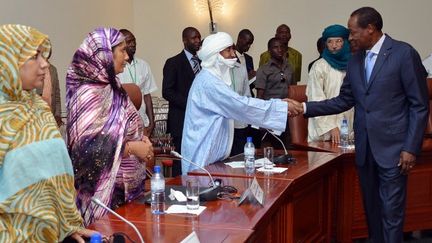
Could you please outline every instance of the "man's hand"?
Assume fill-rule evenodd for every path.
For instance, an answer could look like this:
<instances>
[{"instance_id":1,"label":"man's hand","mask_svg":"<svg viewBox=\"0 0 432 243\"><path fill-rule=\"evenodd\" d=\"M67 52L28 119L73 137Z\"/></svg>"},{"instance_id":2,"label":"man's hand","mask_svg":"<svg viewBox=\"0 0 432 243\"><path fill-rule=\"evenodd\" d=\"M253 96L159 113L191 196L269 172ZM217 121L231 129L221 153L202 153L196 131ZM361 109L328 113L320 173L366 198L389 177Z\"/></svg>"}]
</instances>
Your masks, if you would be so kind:
<instances>
[{"instance_id":1,"label":"man's hand","mask_svg":"<svg viewBox=\"0 0 432 243\"><path fill-rule=\"evenodd\" d=\"M288 113L289 117L294 117L300 115L304 113L303 109L303 105L300 103L294 100L287 98L286 98L282 100L288 102Z\"/></svg>"},{"instance_id":2,"label":"man's hand","mask_svg":"<svg viewBox=\"0 0 432 243\"><path fill-rule=\"evenodd\" d=\"M331 130L330 129L330 134L332 143L339 144L340 142L340 132L338 127L335 128Z\"/></svg>"},{"instance_id":3,"label":"man's hand","mask_svg":"<svg viewBox=\"0 0 432 243\"><path fill-rule=\"evenodd\" d=\"M398 166L400 166L401 170L401 174L408 174L411 169L415 166L416 162L416 156L408 152L404 151L402 151L400 155L400 158Z\"/></svg>"}]
</instances>

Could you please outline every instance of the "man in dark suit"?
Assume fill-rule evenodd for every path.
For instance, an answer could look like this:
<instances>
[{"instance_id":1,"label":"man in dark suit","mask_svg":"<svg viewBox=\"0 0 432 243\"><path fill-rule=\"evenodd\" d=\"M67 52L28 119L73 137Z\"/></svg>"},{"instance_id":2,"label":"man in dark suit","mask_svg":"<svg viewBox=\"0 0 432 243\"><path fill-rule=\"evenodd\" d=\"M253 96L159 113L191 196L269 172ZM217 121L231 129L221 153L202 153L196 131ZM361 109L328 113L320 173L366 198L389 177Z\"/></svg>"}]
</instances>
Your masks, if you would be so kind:
<instances>
[{"instance_id":1,"label":"man in dark suit","mask_svg":"<svg viewBox=\"0 0 432 243\"><path fill-rule=\"evenodd\" d=\"M304 109L307 117L340 113L355 106L355 118L354 123L357 171L359 176L368 226L370 239L374 242L402 242L406 194L407 173L415 166L416 157L420 152L428 114L428 99L426 79L426 73L418 53L409 44L395 40L381 31L383 23L381 16L374 8L364 7L352 12L348 24L350 32L349 41L359 49L352 57L348 64L346 75L338 97L318 102L308 102L302 106L298 106L299 110Z\"/></svg>"},{"instance_id":2,"label":"man in dark suit","mask_svg":"<svg viewBox=\"0 0 432 243\"><path fill-rule=\"evenodd\" d=\"M180 152L185 112L189 90L196 75L200 70L200 60L197 58L196 53L200 48L201 44L201 36L198 30L193 27L188 27L183 30L182 35L184 50L175 56L168 59L165 64L163 70L163 77L162 92L163 98L169 101L169 108L167 126L167 132L171 133L176 151ZM172 176L176 176L181 174L181 165L180 161L174 161L172 171Z\"/></svg>"}]
</instances>

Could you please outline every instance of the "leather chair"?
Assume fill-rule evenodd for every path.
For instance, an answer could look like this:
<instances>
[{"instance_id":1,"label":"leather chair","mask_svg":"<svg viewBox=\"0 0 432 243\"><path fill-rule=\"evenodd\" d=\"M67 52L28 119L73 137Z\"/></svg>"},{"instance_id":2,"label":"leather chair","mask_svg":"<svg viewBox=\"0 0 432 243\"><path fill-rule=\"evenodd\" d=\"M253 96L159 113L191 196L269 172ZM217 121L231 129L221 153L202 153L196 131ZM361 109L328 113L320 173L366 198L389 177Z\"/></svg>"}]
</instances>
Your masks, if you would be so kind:
<instances>
[{"instance_id":1,"label":"leather chair","mask_svg":"<svg viewBox=\"0 0 432 243\"><path fill-rule=\"evenodd\" d=\"M138 110L139 110L142 104L142 95L141 91L137 85L132 83L127 83L129 84L122 84L123 89L124 88L132 102L136 108Z\"/></svg>"},{"instance_id":2,"label":"leather chair","mask_svg":"<svg viewBox=\"0 0 432 243\"><path fill-rule=\"evenodd\" d=\"M289 126L291 137L291 144L302 144L307 143L308 129L308 119L303 117L304 116L300 115L293 118L289 118ZM288 98L295 100L299 102L307 102L306 91L306 85L291 85L288 89Z\"/></svg>"}]
</instances>

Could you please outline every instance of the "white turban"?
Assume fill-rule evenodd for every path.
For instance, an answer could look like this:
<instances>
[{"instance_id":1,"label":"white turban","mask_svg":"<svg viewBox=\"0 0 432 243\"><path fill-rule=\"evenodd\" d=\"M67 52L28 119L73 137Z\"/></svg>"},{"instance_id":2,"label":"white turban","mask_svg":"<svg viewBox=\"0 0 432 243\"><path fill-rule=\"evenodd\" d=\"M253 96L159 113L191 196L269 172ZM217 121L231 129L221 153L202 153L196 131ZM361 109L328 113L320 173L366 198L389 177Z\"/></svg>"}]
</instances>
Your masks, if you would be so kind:
<instances>
[{"instance_id":1,"label":"white turban","mask_svg":"<svg viewBox=\"0 0 432 243\"><path fill-rule=\"evenodd\" d=\"M232 67L231 63L235 63L236 59L226 59L222 57L219 53L226 48L231 46L234 44L232 39L230 35L224 32L218 32L218 33L210 35L204 39L201 49L198 52L198 56L202 62L201 63L201 67L207 70L222 80L228 85L231 85L231 78L229 74L229 68L233 68Z\"/></svg>"}]
</instances>

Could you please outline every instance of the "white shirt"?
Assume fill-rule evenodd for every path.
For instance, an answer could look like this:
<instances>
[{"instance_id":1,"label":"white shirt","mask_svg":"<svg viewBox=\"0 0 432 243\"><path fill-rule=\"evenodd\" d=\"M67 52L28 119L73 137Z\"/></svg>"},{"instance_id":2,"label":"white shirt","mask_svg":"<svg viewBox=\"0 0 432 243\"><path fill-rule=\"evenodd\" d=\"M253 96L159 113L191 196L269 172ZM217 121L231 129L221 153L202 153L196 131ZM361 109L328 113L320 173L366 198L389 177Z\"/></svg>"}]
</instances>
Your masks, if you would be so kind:
<instances>
[{"instance_id":1,"label":"white shirt","mask_svg":"<svg viewBox=\"0 0 432 243\"><path fill-rule=\"evenodd\" d=\"M423 59L423 64L428 74L428 78L432 78L432 54L430 55L424 60Z\"/></svg>"},{"instance_id":2,"label":"white shirt","mask_svg":"<svg viewBox=\"0 0 432 243\"><path fill-rule=\"evenodd\" d=\"M134 60L129 64L128 62L124 69L123 73L118 74L121 83L125 84L128 83L133 83L137 85L140 89L143 96L151 93L157 90L157 88L154 77L151 71L149 64L143 60L138 58L134 58ZM141 107L139 111L140 115L142 117L145 127L149 126L149 119L146 113L146 107L145 102L143 97L143 101Z\"/></svg>"},{"instance_id":3,"label":"white shirt","mask_svg":"<svg viewBox=\"0 0 432 243\"><path fill-rule=\"evenodd\" d=\"M234 67L230 71L231 81L232 79L231 87L235 92L242 96L252 97L251 96L250 90L249 86L248 77L245 59L243 55L237 52L237 57L238 57L240 61L240 63L236 63ZM242 129L247 127L247 124L243 123L239 121L234 121L234 128L237 129Z\"/></svg>"},{"instance_id":4,"label":"white shirt","mask_svg":"<svg viewBox=\"0 0 432 243\"><path fill-rule=\"evenodd\" d=\"M193 54L192 54L188 51L185 49L184 48L184 52L193 70L194 65L194 61L192 60Z\"/></svg>"},{"instance_id":5,"label":"white shirt","mask_svg":"<svg viewBox=\"0 0 432 243\"><path fill-rule=\"evenodd\" d=\"M375 54L372 58L373 62L374 63L375 63L381 48L385 39L386 35L384 33L381 37L370 50L366 50L366 52L365 59L370 51L371 52ZM365 61L365 66L366 64L366 59ZM366 70L366 65L365 68Z\"/></svg>"},{"instance_id":6,"label":"white shirt","mask_svg":"<svg viewBox=\"0 0 432 243\"><path fill-rule=\"evenodd\" d=\"M338 96L346 73L345 71L338 70L330 66L326 60L320 57L313 65L310 71L306 91L308 101L320 101L332 98ZM315 141L325 141L331 138L330 130L341 127L343 117L347 118L350 131L352 131L353 117L353 109L349 110L339 114L309 118L308 123L308 142Z\"/></svg>"}]
</instances>

